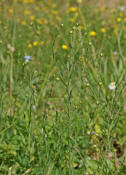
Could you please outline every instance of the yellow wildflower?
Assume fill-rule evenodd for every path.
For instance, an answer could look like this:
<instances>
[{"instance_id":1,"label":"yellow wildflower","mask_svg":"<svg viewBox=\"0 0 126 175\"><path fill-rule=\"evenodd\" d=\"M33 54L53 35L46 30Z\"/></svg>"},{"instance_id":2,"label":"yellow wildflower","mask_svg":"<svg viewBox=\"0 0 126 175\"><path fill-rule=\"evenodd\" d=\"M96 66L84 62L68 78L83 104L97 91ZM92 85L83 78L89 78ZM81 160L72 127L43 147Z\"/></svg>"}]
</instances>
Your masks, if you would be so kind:
<instances>
[{"instance_id":1,"label":"yellow wildflower","mask_svg":"<svg viewBox=\"0 0 126 175\"><path fill-rule=\"evenodd\" d=\"M59 21L61 21L61 17L57 16L56 15L56 20Z\"/></svg>"},{"instance_id":2,"label":"yellow wildflower","mask_svg":"<svg viewBox=\"0 0 126 175\"><path fill-rule=\"evenodd\" d=\"M101 28L100 30L102 33L106 33L106 29L105 28Z\"/></svg>"},{"instance_id":3,"label":"yellow wildflower","mask_svg":"<svg viewBox=\"0 0 126 175\"><path fill-rule=\"evenodd\" d=\"M29 15L31 13L30 10L26 10L25 9L24 14Z\"/></svg>"},{"instance_id":4,"label":"yellow wildflower","mask_svg":"<svg viewBox=\"0 0 126 175\"><path fill-rule=\"evenodd\" d=\"M87 134L90 135L90 131L87 131Z\"/></svg>"},{"instance_id":5,"label":"yellow wildflower","mask_svg":"<svg viewBox=\"0 0 126 175\"><path fill-rule=\"evenodd\" d=\"M62 44L62 49L64 50L68 50L68 46L64 44L63 46Z\"/></svg>"},{"instance_id":6,"label":"yellow wildflower","mask_svg":"<svg viewBox=\"0 0 126 175\"><path fill-rule=\"evenodd\" d=\"M36 5L34 9L37 11L39 11L39 7L37 6Z\"/></svg>"},{"instance_id":7,"label":"yellow wildflower","mask_svg":"<svg viewBox=\"0 0 126 175\"><path fill-rule=\"evenodd\" d=\"M21 23L22 25L26 25L26 21L22 21Z\"/></svg>"},{"instance_id":8,"label":"yellow wildflower","mask_svg":"<svg viewBox=\"0 0 126 175\"><path fill-rule=\"evenodd\" d=\"M42 19L38 18L40 19L36 19L36 21L38 24L42 24Z\"/></svg>"},{"instance_id":9,"label":"yellow wildflower","mask_svg":"<svg viewBox=\"0 0 126 175\"><path fill-rule=\"evenodd\" d=\"M34 16L30 16L30 20L32 21L36 18Z\"/></svg>"},{"instance_id":10,"label":"yellow wildflower","mask_svg":"<svg viewBox=\"0 0 126 175\"><path fill-rule=\"evenodd\" d=\"M54 10L52 10L52 14L57 15L58 15L58 11Z\"/></svg>"},{"instance_id":11,"label":"yellow wildflower","mask_svg":"<svg viewBox=\"0 0 126 175\"><path fill-rule=\"evenodd\" d=\"M70 7L69 10L71 12L76 12L77 10L77 8L75 7Z\"/></svg>"},{"instance_id":12,"label":"yellow wildflower","mask_svg":"<svg viewBox=\"0 0 126 175\"><path fill-rule=\"evenodd\" d=\"M17 18L17 21L18 23L22 21L21 20L20 18Z\"/></svg>"},{"instance_id":13,"label":"yellow wildflower","mask_svg":"<svg viewBox=\"0 0 126 175\"><path fill-rule=\"evenodd\" d=\"M100 9L103 13L105 11L105 7L101 7L101 9Z\"/></svg>"},{"instance_id":14,"label":"yellow wildflower","mask_svg":"<svg viewBox=\"0 0 126 175\"><path fill-rule=\"evenodd\" d=\"M124 31L126 32L126 27L124 27Z\"/></svg>"},{"instance_id":15,"label":"yellow wildflower","mask_svg":"<svg viewBox=\"0 0 126 175\"><path fill-rule=\"evenodd\" d=\"M37 30L36 32L39 36L41 32L40 31L40 30Z\"/></svg>"},{"instance_id":16,"label":"yellow wildflower","mask_svg":"<svg viewBox=\"0 0 126 175\"><path fill-rule=\"evenodd\" d=\"M61 79L58 77L56 77L56 80L59 81Z\"/></svg>"},{"instance_id":17,"label":"yellow wildflower","mask_svg":"<svg viewBox=\"0 0 126 175\"><path fill-rule=\"evenodd\" d=\"M12 15L14 12L15 11L11 8L7 10L9 11L8 12Z\"/></svg>"},{"instance_id":18,"label":"yellow wildflower","mask_svg":"<svg viewBox=\"0 0 126 175\"><path fill-rule=\"evenodd\" d=\"M48 21L45 19L43 19L43 23L46 24L48 24Z\"/></svg>"},{"instance_id":19,"label":"yellow wildflower","mask_svg":"<svg viewBox=\"0 0 126 175\"><path fill-rule=\"evenodd\" d=\"M25 3L34 3L36 1L34 0L22 0L24 4Z\"/></svg>"},{"instance_id":20,"label":"yellow wildflower","mask_svg":"<svg viewBox=\"0 0 126 175\"><path fill-rule=\"evenodd\" d=\"M69 21L73 23L75 22L75 18L70 18Z\"/></svg>"},{"instance_id":21,"label":"yellow wildflower","mask_svg":"<svg viewBox=\"0 0 126 175\"><path fill-rule=\"evenodd\" d=\"M124 19L124 22L126 22L126 16Z\"/></svg>"},{"instance_id":22,"label":"yellow wildflower","mask_svg":"<svg viewBox=\"0 0 126 175\"><path fill-rule=\"evenodd\" d=\"M119 17L117 18L117 22L121 22L122 19Z\"/></svg>"},{"instance_id":23,"label":"yellow wildflower","mask_svg":"<svg viewBox=\"0 0 126 175\"><path fill-rule=\"evenodd\" d=\"M91 38L92 37L96 36L96 32L95 31L91 31L90 34Z\"/></svg>"},{"instance_id":24,"label":"yellow wildflower","mask_svg":"<svg viewBox=\"0 0 126 175\"><path fill-rule=\"evenodd\" d=\"M44 41L42 41L41 40L40 45L43 45L44 43Z\"/></svg>"},{"instance_id":25,"label":"yellow wildflower","mask_svg":"<svg viewBox=\"0 0 126 175\"><path fill-rule=\"evenodd\" d=\"M119 15L121 18L123 15L123 13L121 11Z\"/></svg>"},{"instance_id":26,"label":"yellow wildflower","mask_svg":"<svg viewBox=\"0 0 126 175\"><path fill-rule=\"evenodd\" d=\"M37 40L36 42L35 40L33 43L33 46L37 46L38 44Z\"/></svg>"},{"instance_id":27,"label":"yellow wildflower","mask_svg":"<svg viewBox=\"0 0 126 175\"><path fill-rule=\"evenodd\" d=\"M47 8L44 6L40 9L44 12L46 12Z\"/></svg>"},{"instance_id":28,"label":"yellow wildflower","mask_svg":"<svg viewBox=\"0 0 126 175\"><path fill-rule=\"evenodd\" d=\"M28 48L32 48L32 44L29 43L28 46Z\"/></svg>"},{"instance_id":29,"label":"yellow wildflower","mask_svg":"<svg viewBox=\"0 0 126 175\"><path fill-rule=\"evenodd\" d=\"M77 3L82 3L82 0L77 0Z\"/></svg>"},{"instance_id":30,"label":"yellow wildflower","mask_svg":"<svg viewBox=\"0 0 126 175\"><path fill-rule=\"evenodd\" d=\"M56 3L52 4L52 8L56 8L56 4L54 4Z\"/></svg>"}]
</instances>

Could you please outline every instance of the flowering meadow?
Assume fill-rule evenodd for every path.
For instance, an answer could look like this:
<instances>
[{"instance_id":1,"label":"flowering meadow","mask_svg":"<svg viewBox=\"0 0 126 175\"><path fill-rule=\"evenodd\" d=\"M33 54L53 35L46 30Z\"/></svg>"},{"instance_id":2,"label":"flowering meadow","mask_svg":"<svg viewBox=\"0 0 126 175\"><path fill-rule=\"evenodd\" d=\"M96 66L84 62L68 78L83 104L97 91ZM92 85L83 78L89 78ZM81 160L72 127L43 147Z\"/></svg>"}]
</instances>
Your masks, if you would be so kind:
<instances>
[{"instance_id":1,"label":"flowering meadow","mask_svg":"<svg viewBox=\"0 0 126 175\"><path fill-rule=\"evenodd\" d=\"M100 175L126 175L126 3L122 0L112 0L110 4L103 0L99 1L75 0L0 0L0 100L0 175Z\"/></svg>"}]
</instances>

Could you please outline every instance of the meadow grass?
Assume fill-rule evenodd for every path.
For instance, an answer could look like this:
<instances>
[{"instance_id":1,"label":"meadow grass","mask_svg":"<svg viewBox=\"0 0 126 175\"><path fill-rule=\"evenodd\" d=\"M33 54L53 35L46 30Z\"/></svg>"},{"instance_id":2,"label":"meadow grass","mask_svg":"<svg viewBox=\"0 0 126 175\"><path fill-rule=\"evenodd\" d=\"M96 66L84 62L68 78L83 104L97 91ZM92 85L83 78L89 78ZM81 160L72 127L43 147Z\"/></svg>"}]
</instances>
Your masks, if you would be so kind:
<instances>
[{"instance_id":1,"label":"meadow grass","mask_svg":"<svg viewBox=\"0 0 126 175\"><path fill-rule=\"evenodd\" d=\"M46 1L32 0L16 0L10 1L0 0L0 77L1 81L0 86L0 175L23 175L27 174L34 175L126 175L126 108L126 92L125 88L126 84L126 20L125 3L117 4L115 8L100 6L79 0L63 1L50 0Z\"/></svg>"}]
</instances>

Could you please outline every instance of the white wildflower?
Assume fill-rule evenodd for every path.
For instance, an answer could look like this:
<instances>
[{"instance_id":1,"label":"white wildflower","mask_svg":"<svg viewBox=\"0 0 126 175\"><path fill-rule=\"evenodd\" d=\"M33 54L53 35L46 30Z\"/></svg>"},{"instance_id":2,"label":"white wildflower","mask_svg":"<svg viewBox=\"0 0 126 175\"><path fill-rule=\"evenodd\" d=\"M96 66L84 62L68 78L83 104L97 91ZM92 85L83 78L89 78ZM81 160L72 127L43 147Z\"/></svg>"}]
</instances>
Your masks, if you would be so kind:
<instances>
[{"instance_id":1,"label":"white wildflower","mask_svg":"<svg viewBox=\"0 0 126 175\"><path fill-rule=\"evenodd\" d=\"M125 6L119 6L118 9L119 10L122 12L126 11L125 10Z\"/></svg>"},{"instance_id":2,"label":"white wildflower","mask_svg":"<svg viewBox=\"0 0 126 175\"><path fill-rule=\"evenodd\" d=\"M111 82L108 87L110 90L115 90L116 86L116 83L115 82Z\"/></svg>"}]
</instances>

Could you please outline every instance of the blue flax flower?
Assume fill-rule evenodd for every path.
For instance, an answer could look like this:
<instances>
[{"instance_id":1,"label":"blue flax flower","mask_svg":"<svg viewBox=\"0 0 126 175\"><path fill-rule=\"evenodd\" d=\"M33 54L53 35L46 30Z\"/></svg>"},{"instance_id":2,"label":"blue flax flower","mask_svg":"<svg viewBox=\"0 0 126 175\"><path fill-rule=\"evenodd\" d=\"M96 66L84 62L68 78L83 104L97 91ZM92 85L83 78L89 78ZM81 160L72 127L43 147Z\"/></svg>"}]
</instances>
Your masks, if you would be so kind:
<instances>
[{"instance_id":1,"label":"blue flax flower","mask_svg":"<svg viewBox=\"0 0 126 175\"><path fill-rule=\"evenodd\" d=\"M33 57L31 56L24 56L25 62L29 62L29 60Z\"/></svg>"}]
</instances>

